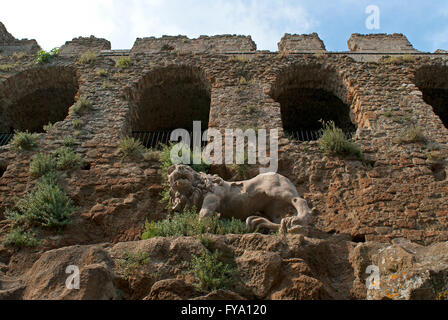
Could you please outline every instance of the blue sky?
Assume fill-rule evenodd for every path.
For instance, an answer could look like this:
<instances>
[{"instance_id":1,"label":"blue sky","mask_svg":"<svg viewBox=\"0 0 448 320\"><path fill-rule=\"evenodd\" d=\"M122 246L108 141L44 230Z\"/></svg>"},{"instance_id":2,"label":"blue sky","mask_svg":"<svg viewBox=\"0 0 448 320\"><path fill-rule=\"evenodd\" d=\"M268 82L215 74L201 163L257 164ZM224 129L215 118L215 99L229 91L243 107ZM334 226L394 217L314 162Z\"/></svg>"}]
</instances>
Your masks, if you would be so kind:
<instances>
[{"instance_id":1,"label":"blue sky","mask_svg":"<svg viewBox=\"0 0 448 320\"><path fill-rule=\"evenodd\" d=\"M448 50L448 2L444 0L336 0L332 1L314 0L147 0L87 0L67 1L57 0L35 1L16 0L12 1L1 0L0 19L16 38L36 38L40 45L47 50L61 45L75 37L93 35L111 40L113 49L130 49L137 37L185 34L190 37L219 34L239 34L250 35L257 44L258 49L276 51L278 42L284 33L308 33L317 32L329 51L347 51L346 43L351 33L404 33L417 50L432 52L439 48ZM380 10L380 30L370 30L366 28L365 22L369 15L365 12L367 5L376 5Z\"/></svg>"}]
</instances>

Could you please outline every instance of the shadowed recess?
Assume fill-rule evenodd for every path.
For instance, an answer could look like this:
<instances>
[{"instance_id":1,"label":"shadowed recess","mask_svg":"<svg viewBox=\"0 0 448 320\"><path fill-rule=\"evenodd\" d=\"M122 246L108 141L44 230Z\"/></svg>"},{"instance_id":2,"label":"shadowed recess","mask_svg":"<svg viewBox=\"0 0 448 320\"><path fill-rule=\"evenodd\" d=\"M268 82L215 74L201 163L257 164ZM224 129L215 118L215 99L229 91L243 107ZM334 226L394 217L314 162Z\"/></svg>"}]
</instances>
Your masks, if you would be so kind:
<instances>
[{"instance_id":1,"label":"shadowed recess","mask_svg":"<svg viewBox=\"0 0 448 320\"><path fill-rule=\"evenodd\" d=\"M78 78L74 68L49 66L31 69L22 72L10 78L0 85L0 133L12 132L16 130L20 131L43 132L43 127L49 123L53 123L64 120L68 113L69 107L74 103L76 94L78 90Z\"/></svg>"},{"instance_id":2,"label":"shadowed recess","mask_svg":"<svg viewBox=\"0 0 448 320\"><path fill-rule=\"evenodd\" d=\"M356 127L351 120L350 113L350 108L347 99L347 91L343 82L340 78L334 71L326 69L318 65L311 66L296 66L290 67L280 73L272 88L271 95L273 99L280 103L281 109L281 116L284 130L286 134L291 134L304 131L314 133L322 128L321 119L326 121L333 120L337 126L347 133L355 131ZM313 140L317 138L317 135L313 135L306 140Z\"/></svg>"},{"instance_id":3,"label":"shadowed recess","mask_svg":"<svg viewBox=\"0 0 448 320\"><path fill-rule=\"evenodd\" d=\"M423 95L423 99L427 104L431 105L435 114L438 115L445 127L448 128L448 68L439 66L425 66L416 71L415 78L415 83L419 88Z\"/></svg>"},{"instance_id":4,"label":"shadowed recess","mask_svg":"<svg viewBox=\"0 0 448 320\"><path fill-rule=\"evenodd\" d=\"M201 121L202 128L206 129L208 125L210 109L210 85L204 74L198 68L186 66L169 66L148 72L138 84L134 88L131 93L131 121L132 131L170 131L179 128L187 129L189 131L193 129L193 121Z\"/></svg>"}]
</instances>

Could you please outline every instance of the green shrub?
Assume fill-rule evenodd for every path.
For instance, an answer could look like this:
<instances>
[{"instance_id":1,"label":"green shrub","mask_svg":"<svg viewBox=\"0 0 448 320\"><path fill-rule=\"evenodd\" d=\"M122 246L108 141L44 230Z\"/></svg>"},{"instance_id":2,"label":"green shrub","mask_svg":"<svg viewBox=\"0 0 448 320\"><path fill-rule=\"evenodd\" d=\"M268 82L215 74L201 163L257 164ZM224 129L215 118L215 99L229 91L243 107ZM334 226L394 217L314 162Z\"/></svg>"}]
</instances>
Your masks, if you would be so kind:
<instances>
[{"instance_id":1,"label":"green shrub","mask_svg":"<svg viewBox=\"0 0 448 320\"><path fill-rule=\"evenodd\" d=\"M58 227L63 227L71 223L72 213L75 209L73 202L65 193L57 183L57 175L50 173L42 178L37 184L35 190L25 195L23 198L16 200L15 205L18 211L13 211L7 210L5 214L7 218L15 222L15 224L26 224L30 226L47 227L47 228Z\"/></svg>"},{"instance_id":2,"label":"green shrub","mask_svg":"<svg viewBox=\"0 0 448 320\"><path fill-rule=\"evenodd\" d=\"M33 133L34 134L32 134L28 132L16 132L13 137L11 141L11 146L15 149L19 151L30 150L32 150L37 147L38 135Z\"/></svg>"},{"instance_id":3,"label":"green shrub","mask_svg":"<svg viewBox=\"0 0 448 320\"><path fill-rule=\"evenodd\" d=\"M94 52L88 51L84 53L79 57L78 62L82 64L94 64L96 61L98 57L98 54Z\"/></svg>"},{"instance_id":4,"label":"green shrub","mask_svg":"<svg viewBox=\"0 0 448 320\"><path fill-rule=\"evenodd\" d=\"M101 77L107 77L108 73L107 70L106 70L102 68L103 69L98 69L96 72L97 75Z\"/></svg>"},{"instance_id":5,"label":"green shrub","mask_svg":"<svg viewBox=\"0 0 448 320\"><path fill-rule=\"evenodd\" d=\"M58 48L54 48L49 52L43 51L39 51L36 58L35 62L38 64L49 63L55 57L59 55L60 51L60 49Z\"/></svg>"},{"instance_id":6,"label":"green shrub","mask_svg":"<svg viewBox=\"0 0 448 320\"><path fill-rule=\"evenodd\" d=\"M62 144L66 147L72 147L76 145L76 139L74 137L70 136L67 136L63 139Z\"/></svg>"},{"instance_id":7,"label":"green shrub","mask_svg":"<svg viewBox=\"0 0 448 320\"><path fill-rule=\"evenodd\" d=\"M144 154L146 152L146 148L142 145L141 141L137 140L132 137L123 137L119 142L120 152L122 156L122 158L137 159L141 158Z\"/></svg>"},{"instance_id":8,"label":"green shrub","mask_svg":"<svg viewBox=\"0 0 448 320\"><path fill-rule=\"evenodd\" d=\"M35 155L34 155L31 161L30 166L30 174L35 178L43 176L55 170L56 168L56 162L55 158L52 154L48 154L40 153Z\"/></svg>"},{"instance_id":9,"label":"green shrub","mask_svg":"<svg viewBox=\"0 0 448 320\"><path fill-rule=\"evenodd\" d=\"M210 253L204 249L201 254L197 256L193 255L189 267L189 272L197 279L196 285L199 290L203 292L207 292L221 289L225 289L232 284L237 273L237 268L235 264L230 264L220 261L220 255L218 250L213 253Z\"/></svg>"},{"instance_id":10,"label":"green shrub","mask_svg":"<svg viewBox=\"0 0 448 320\"><path fill-rule=\"evenodd\" d=\"M323 129L321 129L321 136L319 140L319 145L322 151L327 154L348 155L355 156L360 159L363 159L363 157L361 149L353 143L347 140L344 133L341 129L336 127L333 121L326 122L322 121L323 125Z\"/></svg>"},{"instance_id":11,"label":"green shrub","mask_svg":"<svg viewBox=\"0 0 448 320\"><path fill-rule=\"evenodd\" d=\"M133 65L133 63L131 59L127 57L121 57L123 58L119 58L116 63L116 66L120 68L125 69Z\"/></svg>"},{"instance_id":12,"label":"green shrub","mask_svg":"<svg viewBox=\"0 0 448 320\"><path fill-rule=\"evenodd\" d=\"M116 259L117 264L120 270L120 274L122 275L125 280L129 280L138 270L140 267L149 263L149 257L148 253L144 252L130 253L132 252L125 252L122 258Z\"/></svg>"},{"instance_id":13,"label":"green shrub","mask_svg":"<svg viewBox=\"0 0 448 320\"><path fill-rule=\"evenodd\" d=\"M78 99L78 100L70 109L69 114L72 115L77 115L79 116L92 109L92 103L89 99L82 97Z\"/></svg>"},{"instance_id":14,"label":"green shrub","mask_svg":"<svg viewBox=\"0 0 448 320\"><path fill-rule=\"evenodd\" d=\"M224 219L220 219L216 216L199 219L199 215L196 210L192 209L193 210L188 210L183 213L175 213L171 218L156 222L145 223L145 231L142 235L142 239L144 240L155 237L165 237L198 236L205 234L218 234L222 235L227 234L241 234L248 233L245 223L243 221L233 218L230 220Z\"/></svg>"},{"instance_id":15,"label":"green shrub","mask_svg":"<svg viewBox=\"0 0 448 320\"><path fill-rule=\"evenodd\" d=\"M422 142L420 143L426 142L426 138L421 129L421 128L414 126L412 126L407 129L406 130L400 138L400 143L417 143Z\"/></svg>"},{"instance_id":16,"label":"green shrub","mask_svg":"<svg viewBox=\"0 0 448 320\"><path fill-rule=\"evenodd\" d=\"M74 129L81 129L83 125L83 120L79 119L75 119L72 121L72 125Z\"/></svg>"},{"instance_id":17,"label":"green shrub","mask_svg":"<svg viewBox=\"0 0 448 320\"><path fill-rule=\"evenodd\" d=\"M6 238L3 242L3 245L8 246L13 246L21 248L28 247L35 247L40 245L42 241L42 240L37 239L33 233L32 232L28 232L18 229L12 229L8 234Z\"/></svg>"},{"instance_id":18,"label":"green shrub","mask_svg":"<svg viewBox=\"0 0 448 320\"><path fill-rule=\"evenodd\" d=\"M53 124L49 122L48 124L43 126L43 130L47 133L51 131L52 131L53 127L54 129L54 124Z\"/></svg>"},{"instance_id":19,"label":"green shrub","mask_svg":"<svg viewBox=\"0 0 448 320\"><path fill-rule=\"evenodd\" d=\"M56 160L56 168L59 170L67 170L75 168L78 168L83 166L83 160L81 156L73 151L71 148L67 147L61 147L56 150L55 154Z\"/></svg>"}]
</instances>

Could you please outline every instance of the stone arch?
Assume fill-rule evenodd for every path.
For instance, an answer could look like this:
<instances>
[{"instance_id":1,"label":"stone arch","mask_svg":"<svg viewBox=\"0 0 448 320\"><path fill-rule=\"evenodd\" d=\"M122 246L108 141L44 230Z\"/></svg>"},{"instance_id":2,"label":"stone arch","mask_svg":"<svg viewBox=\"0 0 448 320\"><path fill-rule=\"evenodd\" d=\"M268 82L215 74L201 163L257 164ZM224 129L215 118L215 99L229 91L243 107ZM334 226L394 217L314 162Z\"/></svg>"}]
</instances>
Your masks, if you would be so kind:
<instances>
[{"instance_id":1,"label":"stone arch","mask_svg":"<svg viewBox=\"0 0 448 320\"><path fill-rule=\"evenodd\" d=\"M25 70L15 75L0 83L0 132L11 132L16 130L20 131L43 132L43 127L49 123L53 123L64 120L68 114L69 107L74 103L79 87L77 73L75 69L71 67L53 66L46 66Z\"/></svg>"},{"instance_id":2,"label":"stone arch","mask_svg":"<svg viewBox=\"0 0 448 320\"><path fill-rule=\"evenodd\" d=\"M310 132L309 138L304 137L300 140L314 140L318 137L317 133L322 127L320 119L327 121L333 120L336 125L348 133L355 131L356 127L353 122L350 107L351 101L349 101L347 88L342 78L335 70L331 70L319 64L313 65L298 65L290 66L282 70L278 75L271 89L271 97L280 104L283 129L285 133L296 137L294 133L299 132Z\"/></svg>"},{"instance_id":3,"label":"stone arch","mask_svg":"<svg viewBox=\"0 0 448 320\"><path fill-rule=\"evenodd\" d=\"M182 65L172 65L150 71L134 86L130 93L131 112L129 120L133 131L168 131L179 128L190 130L193 128L193 121L201 121L202 129L207 129L208 125L210 110L210 83L204 73L197 67Z\"/></svg>"},{"instance_id":4,"label":"stone arch","mask_svg":"<svg viewBox=\"0 0 448 320\"><path fill-rule=\"evenodd\" d=\"M434 112L440 119L446 128L448 128L448 67L444 66L424 66L416 70L414 81L415 85L419 88L422 93L424 102L432 106Z\"/></svg>"}]
</instances>

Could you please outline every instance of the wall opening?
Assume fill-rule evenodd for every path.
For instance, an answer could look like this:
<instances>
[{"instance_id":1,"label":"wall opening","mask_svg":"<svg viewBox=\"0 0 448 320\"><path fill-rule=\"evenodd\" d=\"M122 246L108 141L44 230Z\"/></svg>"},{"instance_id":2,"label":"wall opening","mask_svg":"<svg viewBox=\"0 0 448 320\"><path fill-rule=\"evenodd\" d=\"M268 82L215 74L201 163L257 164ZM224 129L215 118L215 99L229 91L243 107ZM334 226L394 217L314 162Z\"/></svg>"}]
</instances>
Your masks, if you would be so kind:
<instances>
[{"instance_id":1,"label":"wall opening","mask_svg":"<svg viewBox=\"0 0 448 320\"><path fill-rule=\"evenodd\" d=\"M419 88L423 95L423 99L427 104L431 105L435 114L438 115L445 127L448 128L448 68L440 66L426 66L417 70L415 74L415 83Z\"/></svg>"},{"instance_id":2,"label":"wall opening","mask_svg":"<svg viewBox=\"0 0 448 320\"><path fill-rule=\"evenodd\" d=\"M0 179L6 171L7 170L7 166L2 164L0 164Z\"/></svg>"},{"instance_id":3,"label":"wall opening","mask_svg":"<svg viewBox=\"0 0 448 320\"><path fill-rule=\"evenodd\" d=\"M159 142L166 143L172 130L180 128L192 131L193 127L193 121L201 121L202 130L206 130L208 126L210 110L210 84L206 77L198 68L186 66L170 66L152 71L145 75L141 81L134 87L130 94L131 106L131 124L133 135L142 141L145 146L150 147L155 147Z\"/></svg>"},{"instance_id":4,"label":"wall opening","mask_svg":"<svg viewBox=\"0 0 448 320\"><path fill-rule=\"evenodd\" d=\"M0 84L0 132L4 134L16 131L44 132L43 127L49 123L53 123L64 120L68 114L69 107L75 102L75 96L78 90L78 79L75 69L68 67L62 67L50 66L36 68L24 71L8 79Z\"/></svg>"},{"instance_id":5,"label":"wall opening","mask_svg":"<svg viewBox=\"0 0 448 320\"><path fill-rule=\"evenodd\" d=\"M343 130L349 138L356 128L351 119L349 103L347 100L347 90L342 80L334 71L326 69L319 65L312 66L297 66L291 67L281 72L272 88L271 95L273 99L280 103L283 128L286 135L292 138L304 141L315 140L319 139L319 131L322 127L320 120L328 121L333 120L337 126Z\"/></svg>"}]
</instances>

